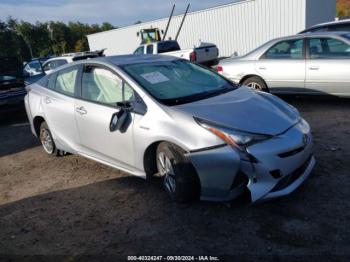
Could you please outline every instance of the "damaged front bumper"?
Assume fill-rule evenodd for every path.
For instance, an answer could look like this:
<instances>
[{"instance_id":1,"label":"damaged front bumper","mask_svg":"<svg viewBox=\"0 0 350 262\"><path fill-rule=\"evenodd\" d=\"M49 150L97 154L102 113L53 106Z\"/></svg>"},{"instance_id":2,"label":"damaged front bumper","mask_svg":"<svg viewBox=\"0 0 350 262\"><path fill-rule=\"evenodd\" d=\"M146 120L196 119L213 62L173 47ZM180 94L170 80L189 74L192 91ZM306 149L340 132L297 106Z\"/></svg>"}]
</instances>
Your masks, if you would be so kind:
<instances>
[{"instance_id":1,"label":"damaged front bumper","mask_svg":"<svg viewBox=\"0 0 350 262\"><path fill-rule=\"evenodd\" d=\"M201 151L192 152L187 155L196 169L201 183L201 200L216 201L229 201L237 197L247 188L250 192L252 202L263 201L283 196L291 193L303 183L309 176L315 164L315 159L313 155L313 142L310 130L301 132L300 128L296 125L284 133L273 138L251 146L247 148L247 152L254 157L257 161L245 161L241 160L240 155L236 150L229 146L223 146Z\"/></svg>"}]
</instances>

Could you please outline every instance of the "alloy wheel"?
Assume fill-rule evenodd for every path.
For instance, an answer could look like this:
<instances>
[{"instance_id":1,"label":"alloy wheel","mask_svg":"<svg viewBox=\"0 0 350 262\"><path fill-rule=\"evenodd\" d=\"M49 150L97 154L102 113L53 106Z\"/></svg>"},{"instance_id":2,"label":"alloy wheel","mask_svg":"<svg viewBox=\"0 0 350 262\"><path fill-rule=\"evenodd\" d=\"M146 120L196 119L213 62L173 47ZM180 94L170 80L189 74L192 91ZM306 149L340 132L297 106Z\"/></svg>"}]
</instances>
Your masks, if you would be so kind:
<instances>
[{"instance_id":1,"label":"alloy wheel","mask_svg":"<svg viewBox=\"0 0 350 262\"><path fill-rule=\"evenodd\" d=\"M54 150L54 146L52 138L50 133L48 129L42 129L40 138L42 145L44 149L48 154L52 154Z\"/></svg>"},{"instance_id":2,"label":"alloy wheel","mask_svg":"<svg viewBox=\"0 0 350 262\"><path fill-rule=\"evenodd\" d=\"M176 189L176 185L175 174L173 166L169 158L162 152L161 151L158 155L157 160L158 169L160 173L161 176L164 177L164 184L169 193L174 193Z\"/></svg>"},{"instance_id":3,"label":"alloy wheel","mask_svg":"<svg viewBox=\"0 0 350 262\"><path fill-rule=\"evenodd\" d=\"M262 91L263 89L259 83L253 82L251 82L247 84L247 86L254 90L258 90Z\"/></svg>"}]
</instances>

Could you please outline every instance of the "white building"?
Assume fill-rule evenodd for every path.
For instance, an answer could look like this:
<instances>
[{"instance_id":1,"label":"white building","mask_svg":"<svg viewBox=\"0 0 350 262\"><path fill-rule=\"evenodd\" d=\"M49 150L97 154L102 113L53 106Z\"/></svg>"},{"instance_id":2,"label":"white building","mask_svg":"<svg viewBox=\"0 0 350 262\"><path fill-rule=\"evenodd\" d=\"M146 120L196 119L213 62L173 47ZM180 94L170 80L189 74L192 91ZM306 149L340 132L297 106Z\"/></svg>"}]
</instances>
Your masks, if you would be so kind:
<instances>
[{"instance_id":1,"label":"white building","mask_svg":"<svg viewBox=\"0 0 350 262\"><path fill-rule=\"evenodd\" d=\"M178 40L182 49L191 48L201 41L215 43L218 47L220 51L220 56L229 56L236 52L240 55L244 54L273 38L295 34L308 27L319 23L334 20L336 12L336 0L245 0L208 9L188 13ZM158 28L164 31L169 18L165 18L157 20L94 34L88 36L90 50L94 50L106 48L105 55L111 55L130 54L135 50L140 43L140 39L137 35L137 32L144 28ZM173 17L167 36L174 38L181 22L183 15Z\"/></svg>"}]
</instances>

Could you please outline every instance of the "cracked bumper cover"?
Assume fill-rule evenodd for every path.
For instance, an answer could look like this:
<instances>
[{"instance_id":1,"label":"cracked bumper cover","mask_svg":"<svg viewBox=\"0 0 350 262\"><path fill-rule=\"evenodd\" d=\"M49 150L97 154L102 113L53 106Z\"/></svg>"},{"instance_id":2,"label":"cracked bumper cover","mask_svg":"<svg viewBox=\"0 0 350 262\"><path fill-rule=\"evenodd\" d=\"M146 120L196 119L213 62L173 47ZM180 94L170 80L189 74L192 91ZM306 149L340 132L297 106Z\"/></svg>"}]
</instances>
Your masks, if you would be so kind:
<instances>
[{"instance_id":1,"label":"cracked bumper cover","mask_svg":"<svg viewBox=\"0 0 350 262\"><path fill-rule=\"evenodd\" d=\"M225 146L213 149L190 153L187 156L195 167L199 177L201 185L201 199L212 201L229 201L237 197L243 192L245 188L249 189L251 196L251 201L255 202L267 200L290 194L304 182L309 176L315 164L315 159L313 156L313 141L310 132L305 133L301 132L297 127L293 127L285 133L263 142L251 146L247 148L248 153L252 155L258 160L257 163L242 161L237 151L229 146ZM244 186L233 187L235 179L241 172L248 177L248 184ZM278 171L278 177L272 175L271 171ZM292 152L290 155L281 157L284 152ZM292 151L302 148L302 150Z\"/></svg>"}]
</instances>

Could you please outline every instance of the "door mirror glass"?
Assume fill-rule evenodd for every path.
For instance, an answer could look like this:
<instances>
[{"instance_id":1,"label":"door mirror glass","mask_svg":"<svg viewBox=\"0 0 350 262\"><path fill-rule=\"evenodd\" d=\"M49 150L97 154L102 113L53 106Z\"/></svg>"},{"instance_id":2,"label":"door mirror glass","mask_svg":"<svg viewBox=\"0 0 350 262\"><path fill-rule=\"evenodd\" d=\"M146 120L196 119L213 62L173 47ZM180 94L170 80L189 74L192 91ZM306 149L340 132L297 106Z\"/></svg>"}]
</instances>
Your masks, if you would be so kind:
<instances>
[{"instance_id":1,"label":"door mirror glass","mask_svg":"<svg viewBox=\"0 0 350 262\"><path fill-rule=\"evenodd\" d=\"M130 112L125 110L122 107L119 112L113 114L111 119L110 126L110 132L119 131L123 133L127 130L127 128L131 121Z\"/></svg>"}]
</instances>

